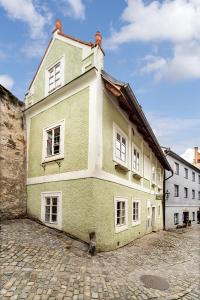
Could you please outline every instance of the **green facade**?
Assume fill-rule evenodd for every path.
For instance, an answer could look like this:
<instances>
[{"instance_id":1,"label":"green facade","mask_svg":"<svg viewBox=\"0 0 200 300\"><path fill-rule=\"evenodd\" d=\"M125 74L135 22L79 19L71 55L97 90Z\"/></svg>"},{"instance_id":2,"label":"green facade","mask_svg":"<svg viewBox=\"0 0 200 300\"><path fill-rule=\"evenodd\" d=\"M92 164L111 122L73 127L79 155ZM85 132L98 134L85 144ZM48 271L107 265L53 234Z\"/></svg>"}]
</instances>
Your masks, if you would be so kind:
<instances>
[{"instance_id":1,"label":"green facade","mask_svg":"<svg viewBox=\"0 0 200 300\"><path fill-rule=\"evenodd\" d=\"M85 87L77 91L76 80L74 84L76 91L69 96L63 97L61 101L57 101L62 96L56 93L54 97L48 96L45 101L49 100L49 106L43 109L39 108L37 113L38 101L44 98L45 90L45 70L65 54L65 71L64 80L65 84L80 76L85 65L85 71L92 66L97 59L95 51L91 49L91 54L82 60L82 49L56 39L45 57L33 83L34 87L33 103L36 108L31 116L31 109L27 114L27 123L31 124L28 134L28 177L27 192L28 196L27 207L28 214L41 220L41 192L62 192L61 218L62 220L61 229L89 243L89 233L95 230L98 251L111 250L124 245L152 231L152 227L147 225L148 217L148 206L149 200L155 208L157 214L160 205L160 216L156 218L156 230L162 229L162 200L156 200L156 194L159 190L158 183L154 188L150 181L144 178L135 178L131 170L122 170L116 169L116 163L113 159L113 122L129 137L131 123L122 114L116 103L103 93L102 104L102 111L98 111L97 117L93 119L91 108L95 102L95 97L98 97L98 90L93 93L92 81ZM43 136L44 129L61 120L65 120L64 137L64 159L42 162ZM90 133L95 126L96 119L101 112L102 144L102 157L101 166L95 166L96 174L89 169L90 161L96 158L97 153L93 153L93 157L89 156L91 145L96 142L90 139ZM128 200L128 212L127 229L116 234L115 215L115 197L121 197ZM146 143L143 144L143 138L135 130L135 134L131 136L130 144L134 143L147 156L152 156L152 161L163 171L162 167ZM140 224L132 226L132 200L140 200ZM140 164L143 171L143 157L140 156ZM131 153L127 153L130 161ZM104 172L104 177L100 176L101 172ZM79 178L78 172L83 172ZM93 80L98 80L97 75ZM108 178L113 175L113 179ZM82 75L84 81L85 75Z\"/></svg>"}]
</instances>

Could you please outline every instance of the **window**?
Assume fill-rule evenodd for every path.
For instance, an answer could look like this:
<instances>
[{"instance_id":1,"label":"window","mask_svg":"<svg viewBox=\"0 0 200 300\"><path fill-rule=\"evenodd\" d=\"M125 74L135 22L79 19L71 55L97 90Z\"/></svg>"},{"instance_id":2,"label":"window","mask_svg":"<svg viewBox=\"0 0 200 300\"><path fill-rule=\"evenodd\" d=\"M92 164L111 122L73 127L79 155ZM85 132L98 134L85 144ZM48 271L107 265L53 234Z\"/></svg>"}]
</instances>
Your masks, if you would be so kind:
<instances>
[{"instance_id":1,"label":"window","mask_svg":"<svg viewBox=\"0 0 200 300\"><path fill-rule=\"evenodd\" d=\"M198 198L200 201L200 190L198 193Z\"/></svg>"},{"instance_id":2,"label":"window","mask_svg":"<svg viewBox=\"0 0 200 300\"><path fill-rule=\"evenodd\" d=\"M195 212L192 212L192 221L195 221Z\"/></svg>"},{"instance_id":3,"label":"window","mask_svg":"<svg viewBox=\"0 0 200 300\"><path fill-rule=\"evenodd\" d=\"M140 154L138 150L134 147L133 148L132 157L133 161L132 164L133 170L137 171L138 173L140 170Z\"/></svg>"},{"instance_id":4,"label":"window","mask_svg":"<svg viewBox=\"0 0 200 300\"><path fill-rule=\"evenodd\" d=\"M179 197L179 186L178 185L174 185L174 197Z\"/></svg>"},{"instance_id":5,"label":"window","mask_svg":"<svg viewBox=\"0 0 200 300\"><path fill-rule=\"evenodd\" d=\"M61 192L43 192L42 195L41 218L43 222L57 228L61 228Z\"/></svg>"},{"instance_id":6,"label":"window","mask_svg":"<svg viewBox=\"0 0 200 300\"><path fill-rule=\"evenodd\" d=\"M114 133L113 148L114 146L113 153L113 160L124 166L127 166L128 160L128 140L126 135L115 125L114 126Z\"/></svg>"},{"instance_id":7,"label":"window","mask_svg":"<svg viewBox=\"0 0 200 300\"><path fill-rule=\"evenodd\" d=\"M200 183L200 176L199 174L198 179L199 185Z\"/></svg>"},{"instance_id":8,"label":"window","mask_svg":"<svg viewBox=\"0 0 200 300\"><path fill-rule=\"evenodd\" d=\"M192 181L195 182L195 172L192 172Z\"/></svg>"},{"instance_id":9,"label":"window","mask_svg":"<svg viewBox=\"0 0 200 300\"><path fill-rule=\"evenodd\" d=\"M147 178L145 179L151 180L151 167L150 158L148 156L144 155L144 178Z\"/></svg>"},{"instance_id":10,"label":"window","mask_svg":"<svg viewBox=\"0 0 200 300\"><path fill-rule=\"evenodd\" d=\"M46 68L45 79L45 94L46 96L53 92L63 85L64 83L64 56L63 56L56 62L47 69Z\"/></svg>"},{"instance_id":11,"label":"window","mask_svg":"<svg viewBox=\"0 0 200 300\"><path fill-rule=\"evenodd\" d=\"M53 125L43 130L43 162L49 161L57 159L60 159L64 157L64 121L60 121L60 122Z\"/></svg>"},{"instance_id":12,"label":"window","mask_svg":"<svg viewBox=\"0 0 200 300\"><path fill-rule=\"evenodd\" d=\"M154 165L152 167L152 181L155 182L156 180L156 169Z\"/></svg>"},{"instance_id":13,"label":"window","mask_svg":"<svg viewBox=\"0 0 200 300\"><path fill-rule=\"evenodd\" d=\"M178 175L179 175L179 164L175 162L174 165L174 173Z\"/></svg>"},{"instance_id":14,"label":"window","mask_svg":"<svg viewBox=\"0 0 200 300\"><path fill-rule=\"evenodd\" d=\"M157 179L159 183L161 183L162 177L161 172L161 168L158 168L157 171Z\"/></svg>"},{"instance_id":15,"label":"window","mask_svg":"<svg viewBox=\"0 0 200 300\"><path fill-rule=\"evenodd\" d=\"M140 224L140 202L138 201L133 200L132 205L132 225L136 225Z\"/></svg>"},{"instance_id":16,"label":"window","mask_svg":"<svg viewBox=\"0 0 200 300\"><path fill-rule=\"evenodd\" d=\"M188 169L187 168L183 169L185 170L185 178L188 179Z\"/></svg>"},{"instance_id":17,"label":"window","mask_svg":"<svg viewBox=\"0 0 200 300\"><path fill-rule=\"evenodd\" d=\"M195 199L195 191L196 190L192 189L192 199Z\"/></svg>"},{"instance_id":18,"label":"window","mask_svg":"<svg viewBox=\"0 0 200 300\"><path fill-rule=\"evenodd\" d=\"M118 197L116 198L115 199L115 220L116 232L119 232L124 230L128 228L127 219L127 201L129 200Z\"/></svg>"},{"instance_id":19,"label":"window","mask_svg":"<svg viewBox=\"0 0 200 300\"><path fill-rule=\"evenodd\" d=\"M174 213L174 225L178 225L179 223L179 214L178 213Z\"/></svg>"},{"instance_id":20,"label":"window","mask_svg":"<svg viewBox=\"0 0 200 300\"><path fill-rule=\"evenodd\" d=\"M147 203L147 228L150 228L151 224L151 214L150 205L151 205L149 200Z\"/></svg>"},{"instance_id":21,"label":"window","mask_svg":"<svg viewBox=\"0 0 200 300\"><path fill-rule=\"evenodd\" d=\"M188 198L188 188L184 187L184 198Z\"/></svg>"}]
</instances>

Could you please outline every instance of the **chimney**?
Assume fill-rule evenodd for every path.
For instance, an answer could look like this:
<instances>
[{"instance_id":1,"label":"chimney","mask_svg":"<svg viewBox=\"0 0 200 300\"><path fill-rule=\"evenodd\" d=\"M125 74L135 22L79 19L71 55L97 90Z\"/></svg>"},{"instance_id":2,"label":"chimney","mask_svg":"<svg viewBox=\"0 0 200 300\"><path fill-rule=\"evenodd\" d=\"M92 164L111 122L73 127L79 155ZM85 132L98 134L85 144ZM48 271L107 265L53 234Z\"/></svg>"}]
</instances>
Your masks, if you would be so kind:
<instances>
[{"instance_id":1,"label":"chimney","mask_svg":"<svg viewBox=\"0 0 200 300\"><path fill-rule=\"evenodd\" d=\"M95 45L97 45L101 47L102 43L102 36L100 32L98 30L95 35Z\"/></svg>"},{"instance_id":2,"label":"chimney","mask_svg":"<svg viewBox=\"0 0 200 300\"><path fill-rule=\"evenodd\" d=\"M52 33L56 32L57 31L61 33L62 31L62 23L60 19L57 19L55 23L55 25Z\"/></svg>"},{"instance_id":3,"label":"chimney","mask_svg":"<svg viewBox=\"0 0 200 300\"><path fill-rule=\"evenodd\" d=\"M198 147L194 147L194 163L197 163L198 161Z\"/></svg>"}]
</instances>

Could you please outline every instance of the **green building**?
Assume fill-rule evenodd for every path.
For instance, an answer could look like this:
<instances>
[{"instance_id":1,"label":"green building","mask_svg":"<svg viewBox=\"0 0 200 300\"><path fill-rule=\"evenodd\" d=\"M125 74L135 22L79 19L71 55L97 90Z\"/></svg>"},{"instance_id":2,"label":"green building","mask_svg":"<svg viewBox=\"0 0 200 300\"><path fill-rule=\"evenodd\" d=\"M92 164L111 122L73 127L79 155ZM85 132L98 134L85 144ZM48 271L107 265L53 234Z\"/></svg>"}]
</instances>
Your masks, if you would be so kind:
<instances>
[{"instance_id":1,"label":"green building","mask_svg":"<svg viewBox=\"0 0 200 300\"><path fill-rule=\"evenodd\" d=\"M89 234L95 231L97 251L111 250L126 244L139 237L149 232L163 228L163 209L162 205L164 169L171 169L158 143L148 122L129 85L118 81L103 71L104 53L101 47L101 34L97 31L95 43L89 43L78 40L63 33L61 21L57 20L52 38L30 86L25 100L26 104L25 112L27 129L27 208L28 214L40 220L48 226L55 227L83 240L89 243Z\"/></svg>"}]
</instances>

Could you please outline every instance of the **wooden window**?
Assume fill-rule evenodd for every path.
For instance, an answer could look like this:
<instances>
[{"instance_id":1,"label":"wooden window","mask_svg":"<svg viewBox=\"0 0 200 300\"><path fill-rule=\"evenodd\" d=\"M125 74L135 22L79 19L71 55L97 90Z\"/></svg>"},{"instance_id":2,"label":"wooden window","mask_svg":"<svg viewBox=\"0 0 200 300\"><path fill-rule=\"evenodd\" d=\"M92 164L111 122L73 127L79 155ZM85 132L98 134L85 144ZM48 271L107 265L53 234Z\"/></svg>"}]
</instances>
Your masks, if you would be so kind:
<instances>
[{"instance_id":1,"label":"wooden window","mask_svg":"<svg viewBox=\"0 0 200 300\"><path fill-rule=\"evenodd\" d=\"M179 223L179 213L174 213L174 225L178 225Z\"/></svg>"},{"instance_id":2,"label":"wooden window","mask_svg":"<svg viewBox=\"0 0 200 300\"><path fill-rule=\"evenodd\" d=\"M179 197L179 186L178 185L174 185L174 197Z\"/></svg>"},{"instance_id":3,"label":"wooden window","mask_svg":"<svg viewBox=\"0 0 200 300\"><path fill-rule=\"evenodd\" d=\"M58 127L53 128L49 130L47 130L47 146L46 144L47 153L46 151L47 156L55 155L60 153L60 127L62 126L58 126Z\"/></svg>"},{"instance_id":4,"label":"wooden window","mask_svg":"<svg viewBox=\"0 0 200 300\"><path fill-rule=\"evenodd\" d=\"M137 171L138 173L140 170L140 153L134 146L133 148L132 157L133 161L133 165L132 163L133 170Z\"/></svg>"},{"instance_id":5,"label":"wooden window","mask_svg":"<svg viewBox=\"0 0 200 300\"><path fill-rule=\"evenodd\" d=\"M128 225L127 220L127 199L125 199L120 197L116 197L115 200L115 220L116 232L119 232L124 230L127 229Z\"/></svg>"},{"instance_id":6,"label":"wooden window","mask_svg":"<svg viewBox=\"0 0 200 300\"><path fill-rule=\"evenodd\" d=\"M61 62L58 62L57 64L48 70L48 89L49 93L61 86Z\"/></svg>"},{"instance_id":7,"label":"wooden window","mask_svg":"<svg viewBox=\"0 0 200 300\"><path fill-rule=\"evenodd\" d=\"M50 223L57 223L57 219L58 205L58 197L54 196L46 196L45 199L45 222Z\"/></svg>"},{"instance_id":8,"label":"wooden window","mask_svg":"<svg viewBox=\"0 0 200 300\"><path fill-rule=\"evenodd\" d=\"M136 225L140 224L140 201L136 200L133 200L132 203L132 225Z\"/></svg>"},{"instance_id":9,"label":"wooden window","mask_svg":"<svg viewBox=\"0 0 200 300\"><path fill-rule=\"evenodd\" d=\"M128 139L126 135L123 132L117 125L113 124L113 160L118 163L125 167L128 167Z\"/></svg>"}]
</instances>

